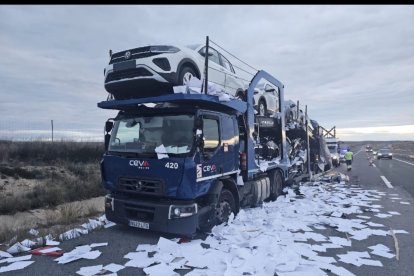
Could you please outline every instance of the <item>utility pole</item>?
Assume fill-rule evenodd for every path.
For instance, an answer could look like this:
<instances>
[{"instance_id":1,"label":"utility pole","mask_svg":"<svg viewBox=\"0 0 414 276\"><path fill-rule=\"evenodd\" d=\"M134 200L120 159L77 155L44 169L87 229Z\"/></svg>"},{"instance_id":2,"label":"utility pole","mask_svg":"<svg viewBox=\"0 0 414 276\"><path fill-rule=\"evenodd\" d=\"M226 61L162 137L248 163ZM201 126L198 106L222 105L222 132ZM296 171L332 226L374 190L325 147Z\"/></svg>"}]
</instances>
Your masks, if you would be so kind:
<instances>
[{"instance_id":1,"label":"utility pole","mask_svg":"<svg viewBox=\"0 0 414 276\"><path fill-rule=\"evenodd\" d=\"M51 120L51 124L52 136L52 142L53 144L54 137L54 133L53 124L53 120Z\"/></svg>"}]
</instances>

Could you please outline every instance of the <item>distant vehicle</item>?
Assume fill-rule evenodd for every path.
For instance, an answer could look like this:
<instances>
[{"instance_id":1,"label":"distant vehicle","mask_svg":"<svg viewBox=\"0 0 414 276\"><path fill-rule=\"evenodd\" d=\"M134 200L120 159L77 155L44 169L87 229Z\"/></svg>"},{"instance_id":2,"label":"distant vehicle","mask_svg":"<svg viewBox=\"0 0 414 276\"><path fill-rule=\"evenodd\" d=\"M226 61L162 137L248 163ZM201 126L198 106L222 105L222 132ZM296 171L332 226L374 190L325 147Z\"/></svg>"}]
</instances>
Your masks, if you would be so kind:
<instances>
[{"instance_id":1,"label":"distant vehicle","mask_svg":"<svg viewBox=\"0 0 414 276\"><path fill-rule=\"evenodd\" d=\"M347 148L342 148L339 153L340 162L345 162L345 153L348 151Z\"/></svg>"},{"instance_id":2,"label":"distant vehicle","mask_svg":"<svg viewBox=\"0 0 414 276\"><path fill-rule=\"evenodd\" d=\"M204 71L206 46L200 44L185 46L153 45L135 48L114 53L110 52L111 57L108 65L104 71L105 81L105 89L117 99L152 97L173 93L173 86L184 85L193 77L201 79ZM220 86L228 93L233 96L243 93L245 86L244 82L237 76L232 64L222 54L212 47L209 47L208 53L209 61L208 80Z\"/></svg>"},{"instance_id":3,"label":"distant vehicle","mask_svg":"<svg viewBox=\"0 0 414 276\"><path fill-rule=\"evenodd\" d=\"M390 150L390 149L383 148L385 149L380 149L377 154L377 158L378 160L380 159L389 158L387 159L392 159L392 154Z\"/></svg>"},{"instance_id":4,"label":"distant vehicle","mask_svg":"<svg viewBox=\"0 0 414 276\"><path fill-rule=\"evenodd\" d=\"M373 150L371 146L369 145L367 145L366 148L366 152L373 152Z\"/></svg>"},{"instance_id":5,"label":"distant vehicle","mask_svg":"<svg viewBox=\"0 0 414 276\"><path fill-rule=\"evenodd\" d=\"M338 140L335 138L327 138L325 139L330 153L332 158L332 164L334 167L338 167L340 164L340 157L338 151Z\"/></svg>"},{"instance_id":6,"label":"distant vehicle","mask_svg":"<svg viewBox=\"0 0 414 276\"><path fill-rule=\"evenodd\" d=\"M375 150L373 150L373 155L377 155L377 151Z\"/></svg>"},{"instance_id":7,"label":"distant vehicle","mask_svg":"<svg viewBox=\"0 0 414 276\"><path fill-rule=\"evenodd\" d=\"M278 111L279 101L279 92L278 88L271 85L270 83L265 82L260 84L256 87L254 93L254 106L257 110L259 115L266 116L264 115L273 114Z\"/></svg>"}]
</instances>

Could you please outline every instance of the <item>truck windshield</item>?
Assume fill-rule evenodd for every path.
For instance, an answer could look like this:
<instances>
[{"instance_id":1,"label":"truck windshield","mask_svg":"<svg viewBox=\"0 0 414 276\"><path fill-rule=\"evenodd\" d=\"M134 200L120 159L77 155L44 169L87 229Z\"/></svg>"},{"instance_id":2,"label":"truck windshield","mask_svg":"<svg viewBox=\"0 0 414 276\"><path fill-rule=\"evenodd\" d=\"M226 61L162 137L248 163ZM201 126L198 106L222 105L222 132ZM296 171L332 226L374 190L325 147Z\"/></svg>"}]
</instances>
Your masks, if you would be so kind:
<instances>
[{"instance_id":1,"label":"truck windshield","mask_svg":"<svg viewBox=\"0 0 414 276\"><path fill-rule=\"evenodd\" d=\"M155 149L163 144L165 151L162 147L157 150L160 153L164 153L176 155L187 154L192 150L193 140L194 115L158 115L156 116L134 117L128 117L116 120L114 128L112 132L108 150L114 152L124 152L142 154L156 154Z\"/></svg>"},{"instance_id":2,"label":"truck windshield","mask_svg":"<svg viewBox=\"0 0 414 276\"><path fill-rule=\"evenodd\" d=\"M337 147L335 146L328 146L328 148L331 154L332 153L337 153Z\"/></svg>"}]
</instances>

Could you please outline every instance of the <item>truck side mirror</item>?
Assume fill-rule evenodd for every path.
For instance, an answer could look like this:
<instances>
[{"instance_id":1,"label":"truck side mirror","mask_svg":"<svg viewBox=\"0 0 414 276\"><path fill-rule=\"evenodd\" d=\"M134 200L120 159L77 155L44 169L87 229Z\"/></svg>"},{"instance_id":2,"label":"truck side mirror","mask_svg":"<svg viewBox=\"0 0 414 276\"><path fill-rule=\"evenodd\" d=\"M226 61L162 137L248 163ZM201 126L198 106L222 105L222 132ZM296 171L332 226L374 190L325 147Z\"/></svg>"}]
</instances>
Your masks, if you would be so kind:
<instances>
[{"instance_id":1,"label":"truck side mirror","mask_svg":"<svg viewBox=\"0 0 414 276\"><path fill-rule=\"evenodd\" d=\"M106 121L105 126L105 130L107 133L111 131L113 127L114 123L113 121L108 121L110 120Z\"/></svg>"}]
</instances>

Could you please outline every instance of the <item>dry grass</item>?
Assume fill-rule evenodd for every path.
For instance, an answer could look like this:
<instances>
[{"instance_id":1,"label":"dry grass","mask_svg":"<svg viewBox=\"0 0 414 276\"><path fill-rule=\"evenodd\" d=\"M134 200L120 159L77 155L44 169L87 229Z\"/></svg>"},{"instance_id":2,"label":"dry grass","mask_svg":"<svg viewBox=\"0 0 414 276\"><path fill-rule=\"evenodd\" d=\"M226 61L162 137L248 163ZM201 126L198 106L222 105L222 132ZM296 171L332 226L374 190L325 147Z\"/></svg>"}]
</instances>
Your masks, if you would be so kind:
<instances>
[{"instance_id":1,"label":"dry grass","mask_svg":"<svg viewBox=\"0 0 414 276\"><path fill-rule=\"evenodd\" d=\"M6 223L0 224L0 243L6 243L10 245L18 241L21 241L27 238L33 240L34 236L28 233L31 228L36 228L39 232L39 238L51 234L55 237L64 232L74 228L87 221L87 218L89 218L101 215L103 211L103 203L101 209L99 203L104 200L101 198L94 199L85 201L67 203L60 205L53 209L47 209L43 210L44 214L41 218L37 219L35 225L28 225L27 221L21 220L15 220L11 223Z\"/></svg>"},{"instance_id":2,"label":"dry grass","mask_svg":"<svg viewBox=\"0 0 414 276\"><path fill-rule=\"evenodd\" d=\"M0 214L8 214L43 207L53 207L63 203L86 199L103 195L105 191L101 184L101 179L99 167L99 162L104 151L102 143L53 142L22 142L0 141L0 150L1 154L0 161ZM23 185L18 192L11 192L10 189L18 189L18 185L14 185L16 181L28 180L31 185Z\"/></svg>"}]
</instances>

